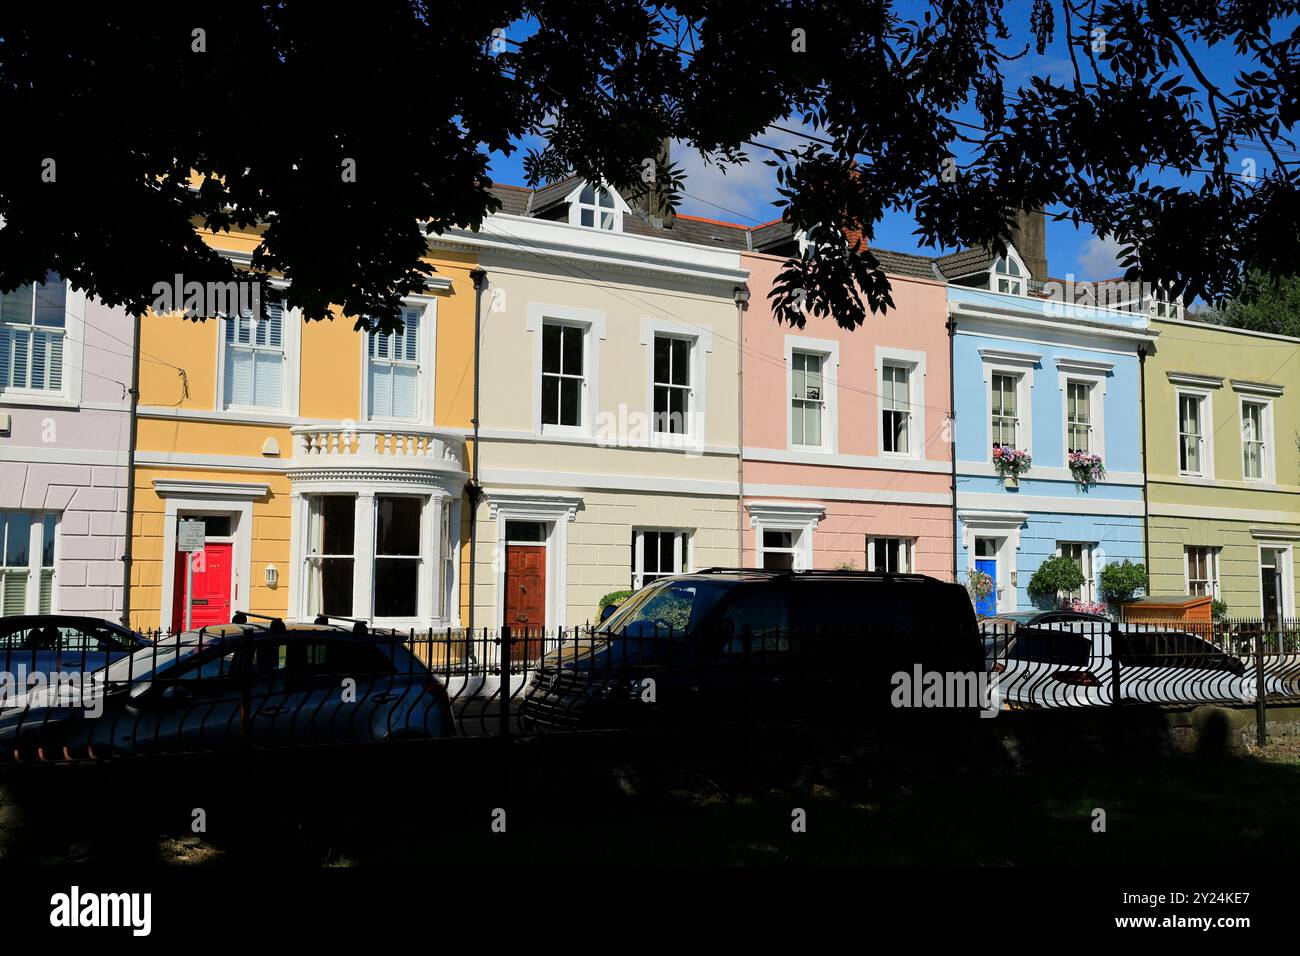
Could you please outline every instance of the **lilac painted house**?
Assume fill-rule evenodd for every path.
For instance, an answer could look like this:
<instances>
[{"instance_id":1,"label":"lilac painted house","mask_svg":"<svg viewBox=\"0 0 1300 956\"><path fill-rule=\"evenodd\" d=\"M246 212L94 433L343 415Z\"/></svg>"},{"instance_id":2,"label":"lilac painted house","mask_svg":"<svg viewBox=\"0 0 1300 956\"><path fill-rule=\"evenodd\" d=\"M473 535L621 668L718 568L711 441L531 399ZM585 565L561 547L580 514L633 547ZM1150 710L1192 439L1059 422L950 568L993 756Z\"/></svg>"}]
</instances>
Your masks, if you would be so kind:
<instances>
[{"instance_id":1,"label":"lilac painted house","mask_svg":"<svg viewBox=\"0 0 1300 956\"><path fill-rule=\"evenodd\" d=\"M125 503L130 434L129 401L133 321L124 311L108 308L51 274L46 282L0 295L0 615L58 612L117 618L121 614Z\"/></svg>"}]
</instances>

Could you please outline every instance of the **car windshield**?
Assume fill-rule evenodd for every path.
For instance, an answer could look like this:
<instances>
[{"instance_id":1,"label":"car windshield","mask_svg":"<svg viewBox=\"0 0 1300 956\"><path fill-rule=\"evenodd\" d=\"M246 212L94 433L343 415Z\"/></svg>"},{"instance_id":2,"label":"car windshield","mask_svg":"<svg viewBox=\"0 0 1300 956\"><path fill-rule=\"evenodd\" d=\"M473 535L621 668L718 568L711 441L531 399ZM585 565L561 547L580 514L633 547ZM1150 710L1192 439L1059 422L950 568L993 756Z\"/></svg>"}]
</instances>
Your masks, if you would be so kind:
<instances>
[{"instance_id":1,"label":"car windshield","mask_svg":"<svg viewBox=\"0 0 1300 956\"><path fill-rule=\"evenodd\" d=\"M166 670L204 648L212 647L217 642L209 636L201 645L196 635L184 635L181 639L168 641L144 647L95 672L95 679L112 683L124 683L134 679L149 678Z\"/></svg>"},{"instance_id":2,"label":"car windshield","mask_svg":"<svg viewBox=\"0 0 1300 956\"><path fill-rule=\"evenodd\" d=\"M686 637L731 586L731 582L692 579L678 580L671 579L647 587L632 595L599 629L604 633L620 633L636 625L654 626L666 634Z\"/></svg>"},{"instance_id":3,"label":"car windshield","mask_svg":"<svg viewBox=\"0 0 1300 956\"><path fill-rule=\"evenodd\" d=\"M1039 612L1032 612L1028 613L1008 613L982 619L978 622L981 630L990 630L1007 629L1014 625L1022 625L1027 624L1037 616Z\"/></svg>"}]
</instances>

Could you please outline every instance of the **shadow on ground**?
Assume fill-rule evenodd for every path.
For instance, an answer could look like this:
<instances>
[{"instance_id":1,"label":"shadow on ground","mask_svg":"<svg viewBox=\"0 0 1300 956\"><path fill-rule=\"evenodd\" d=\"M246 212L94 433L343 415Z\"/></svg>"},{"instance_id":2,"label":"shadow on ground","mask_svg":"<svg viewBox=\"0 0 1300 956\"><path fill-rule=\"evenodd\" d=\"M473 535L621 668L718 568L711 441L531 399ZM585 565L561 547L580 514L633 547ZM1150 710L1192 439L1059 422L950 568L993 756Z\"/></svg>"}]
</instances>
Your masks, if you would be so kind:
<instances>
[{"instance_id":1,"label":"shadow on ground","mask_svg":"<svg viewBox=\"0 0 1300 956\"><path fill-rule=\"evenodd\" d=\"M1292 864L1300 847L1300 759L1293 753L1231 758L1141 754L1118 757L1115 749L1061 747L1050 759L1013 760L993 734L980 727L947 736L942 747L922 743L935 735L877 734L872 738L818 731L652 737L590 736L521 740L459 740L227 756L196 755L85 765L10 768L0 780L0 864L96 863L189 865L420 866L635 864L860 864L1069 865Z\"/></svg>"}]
</instances>

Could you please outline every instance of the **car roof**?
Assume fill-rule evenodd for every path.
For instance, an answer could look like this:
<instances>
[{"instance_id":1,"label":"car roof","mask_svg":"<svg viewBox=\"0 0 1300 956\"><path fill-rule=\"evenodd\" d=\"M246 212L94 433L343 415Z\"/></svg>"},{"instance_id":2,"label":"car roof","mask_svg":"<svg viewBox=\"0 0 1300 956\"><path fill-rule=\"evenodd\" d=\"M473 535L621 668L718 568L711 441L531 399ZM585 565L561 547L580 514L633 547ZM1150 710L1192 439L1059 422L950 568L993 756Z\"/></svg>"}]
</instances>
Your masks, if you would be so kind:
<instances>
[{"instance_id":1,"label":"car roof","mask_svg":"<svg viewBox=\"0 0 1300 956\"><path fill-rule=\"evenodd\" d=\"M952 586L959 586L927 575L858 570L774 570L754 568L712 567L695 572L674 576L664 580L678 580L682 579L756 581L772 580L805 581L851 581L868 583L891 583L900 582Z\"/></svg>"}]
</instances>

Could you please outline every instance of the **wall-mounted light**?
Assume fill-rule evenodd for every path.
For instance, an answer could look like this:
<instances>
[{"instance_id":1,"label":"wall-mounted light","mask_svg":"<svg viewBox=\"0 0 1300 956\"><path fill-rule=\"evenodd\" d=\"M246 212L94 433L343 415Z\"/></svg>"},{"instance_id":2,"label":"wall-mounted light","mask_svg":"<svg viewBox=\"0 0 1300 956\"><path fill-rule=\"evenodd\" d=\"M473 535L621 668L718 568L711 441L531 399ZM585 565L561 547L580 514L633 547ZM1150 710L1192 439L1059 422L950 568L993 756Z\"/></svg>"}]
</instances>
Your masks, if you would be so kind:
<instances>
[{"instance_id":1,"label":"wall-mounted light","mask_svg":"<svg viewBox=\"0 0 1300 956\"><path fill-rule=\"evenodd\" d=\"M276 587L278 580L278 568L273 564L268 564L265 569L264 574L266 586L273 589Z\"/></svg>"}]
</instances>

